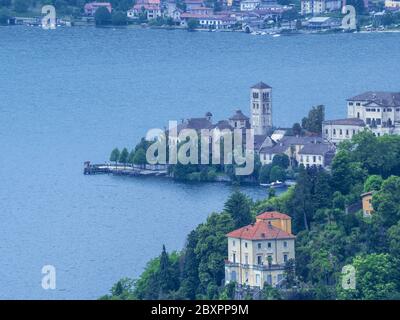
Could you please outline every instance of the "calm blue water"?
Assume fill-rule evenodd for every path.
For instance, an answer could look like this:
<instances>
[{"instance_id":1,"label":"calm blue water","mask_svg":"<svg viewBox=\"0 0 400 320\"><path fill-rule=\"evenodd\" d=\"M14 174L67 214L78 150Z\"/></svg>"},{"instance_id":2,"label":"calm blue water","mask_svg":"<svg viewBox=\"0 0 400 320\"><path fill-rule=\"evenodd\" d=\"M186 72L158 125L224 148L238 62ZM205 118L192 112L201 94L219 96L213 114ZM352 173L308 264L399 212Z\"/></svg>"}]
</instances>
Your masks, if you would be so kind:
<instances>
[{"instance_id":1,"label":"calm blue water","mask_svg":"<svg viewBox=\"0 0 400 320\"><path fill-rule=\"evenodd\" d=\"M230 33L191 33L180 31L74 28L45 31L37 28L2 27L0 34L0 298L77 299L93 299L107 293L112 284L124 276L138 276L148 260L159 253L164 243L168 250L182 249L187 233L213 211L221 210L232 187L218 184L188 185L160 179L133 179L109 176L82 176L82 161L105 161L113 147L132 146L150 127L162 127L170 120L202 115L209 110L219 119L226 117L238 108L248 111L248 87L261 79L272 86L275 125L288 126L302 118L311 105L326 104L328 117L345 117L345 98L367 90L399 90L400 34L356 34L273 38ZM57 290L44 291L41 287L41 267L48 263L57 268ZM266 190L245 188L245 192L255 198L263 197Z\"/></svg>"}]
</instances>

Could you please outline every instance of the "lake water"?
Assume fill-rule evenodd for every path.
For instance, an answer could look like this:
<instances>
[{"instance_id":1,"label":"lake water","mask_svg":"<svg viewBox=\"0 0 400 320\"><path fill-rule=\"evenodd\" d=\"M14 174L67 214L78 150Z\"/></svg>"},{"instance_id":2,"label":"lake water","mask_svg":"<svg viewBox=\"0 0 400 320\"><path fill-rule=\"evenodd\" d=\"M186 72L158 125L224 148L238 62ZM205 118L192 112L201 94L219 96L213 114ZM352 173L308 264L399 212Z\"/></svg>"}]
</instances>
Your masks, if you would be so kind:
<instances>
[{"instance_id":1,"label":"lake water","mask_svg":"<svg viewBox=\"0 0 400 320\"><path fill-rule=\"evenodd\" d=\"M0 40L0 298L51 299L94 299L106 293L119 278L138 276L149 259L159 254L164 243L169 251L183 248L186 234L212 212L221 210L232 188L222 184L182 184L159 178L138 179L108 176L84 176L82 172L84 160L105 161L113 147L132 147L152 126L161 128L170 120L200 116L210 110L216 119L226 118L239 108L248 113L249 86L261 80L273 86L274 123L278 126L287 126L302 119L311 105L326 104L328 118L345 116L345 98L369 90L399 90L400 34L345 34L318 36L268 37L234 33L219 33L154 30L76 28L61 28L51 31L25 27L0 27ZM41 289L41 267L48 264L55 265L57 272L57 290ZM265 190L258 188L242 188L255 199L265 197Z\"/></svg>"}]
</instances>

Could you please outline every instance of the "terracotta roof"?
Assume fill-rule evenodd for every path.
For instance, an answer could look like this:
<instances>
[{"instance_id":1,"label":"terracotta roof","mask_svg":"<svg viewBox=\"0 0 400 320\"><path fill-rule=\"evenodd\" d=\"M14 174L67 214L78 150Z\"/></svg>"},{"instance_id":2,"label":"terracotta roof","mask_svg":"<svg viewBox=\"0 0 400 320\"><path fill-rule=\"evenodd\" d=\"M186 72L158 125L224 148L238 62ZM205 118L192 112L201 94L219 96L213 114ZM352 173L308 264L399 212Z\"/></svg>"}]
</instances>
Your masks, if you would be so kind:
<instances>
[{"instance_id":1,"label":"terracotta roof","mask_svg":"<svg viewBox=\"0 0 400 320\"><path fill-rule=\"evenodd\" d=\"M291 217L283 213L282 213L275 211L271 211L269 212L265 212L261 214L256 217L258 219L277 219L290 220L291 218Z\"/></svg>"},{"instance_id":2,"label":"terracotta roof","mask_svg":"<svg viewBox=\"0 0 400 320\"><path fill-rule=\"evenodd\" d=\"M280 239L294 239L295 236L284 231L274 226L265 220L257 220L254 224L243 227L233 231L227 234L227 237L237 238L249 240L257 240Z\"/></svg>"}]
</instances>

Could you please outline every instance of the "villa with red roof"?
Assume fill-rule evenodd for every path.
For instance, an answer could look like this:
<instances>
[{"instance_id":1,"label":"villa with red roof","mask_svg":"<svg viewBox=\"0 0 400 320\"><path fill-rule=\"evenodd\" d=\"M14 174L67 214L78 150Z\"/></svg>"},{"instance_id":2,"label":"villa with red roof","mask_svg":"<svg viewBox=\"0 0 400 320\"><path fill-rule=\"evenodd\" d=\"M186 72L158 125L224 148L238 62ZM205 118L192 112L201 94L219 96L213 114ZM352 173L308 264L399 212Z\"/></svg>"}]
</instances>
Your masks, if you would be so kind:
<instances>
[{"instance_id":1,"label":"villa with red roof","mask_svg":"<svg viewBox=\"0 0 400 320\"><path fill-rule=\"evenodd\" d=\"M235 230L227 234L228 240L228 258L225 263L225 283L235 282L241 285L247 285L251 287L257 287L262 289L265 282L275 287L280 285L284 278L284 273L286 262L290 259L295 259L295 237L291 232L291 219L288 215L276 211L272 212L265 212L257 216L255 223Z\"/></svg>"}]
</instances>

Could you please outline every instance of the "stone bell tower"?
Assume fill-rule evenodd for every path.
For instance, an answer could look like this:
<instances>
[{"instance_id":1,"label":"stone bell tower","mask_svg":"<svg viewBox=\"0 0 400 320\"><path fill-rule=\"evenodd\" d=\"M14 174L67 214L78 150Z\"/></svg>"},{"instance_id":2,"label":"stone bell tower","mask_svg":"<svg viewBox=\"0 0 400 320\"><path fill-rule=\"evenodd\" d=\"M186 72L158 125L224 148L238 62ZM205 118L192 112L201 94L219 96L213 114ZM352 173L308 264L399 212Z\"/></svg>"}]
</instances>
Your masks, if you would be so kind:
<instances>
[{"instance_id":1,"label":"stone bell tower","mask_svg":"<svg viewBox=\"0 0 400 320\"><path fill-rule=\"evenodd\" d=\"M251 126L254 130L254 135L266 135L272 127L272 87L262 82L260 82L255 85L251 87L250 98L250 102Z\"/></svg>"}]
</instances>

